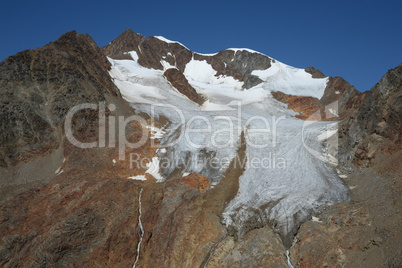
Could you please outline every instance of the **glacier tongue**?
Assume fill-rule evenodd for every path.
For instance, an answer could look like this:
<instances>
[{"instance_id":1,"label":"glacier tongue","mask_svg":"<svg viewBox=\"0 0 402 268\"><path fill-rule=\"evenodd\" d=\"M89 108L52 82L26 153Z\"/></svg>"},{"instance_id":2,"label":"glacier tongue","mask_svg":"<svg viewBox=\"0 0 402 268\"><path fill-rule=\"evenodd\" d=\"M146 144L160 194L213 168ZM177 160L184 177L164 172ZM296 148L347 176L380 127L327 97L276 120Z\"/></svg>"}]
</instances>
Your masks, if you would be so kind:
<instances>
[{"instance_id":1,"label":"glacier tongue","mask_svg":"<svg viewBox=\"0 0 402 268\"><path fill-rule=\"evenodd\" d=\"M321 206L344 201L348 198L346 189L328 164L318 159L307 150L305 145L318 152L322 152L322 146L317 140L317 136L326 128L327 122L318 122L303 128L303 122L299 120L285 119L277 123L276 143L271 144L270 132L266 134L246 132L246 138L256 143L265 143L270 146L261 149L254 146L247 146L247 168L239 180L240 188L236 196L227 206L223 214L224 223L237 231L240 237L246 233L248 228L253 228L259 225L274 222L276 228L282 236L285 245L290 245L293 237L297 230L299 224L309 219L313 211L317 210ZM248 226L245 230L244 226Z\"/></svg>"},{"instance_id":2,"label":"glacier tongue","mask_svg":"<svg viewBox=\"0 0 402 268\"><path fill-rule=\"evenodd\" d=\"M161 177L166 178L172 173L179 174L194 172L207 176L213 185L220 181L224 172L236 154L240 135L244 130L247 141L247 156L246 169L239 181L239 190L234 199L230 201L223 213L223 222L241 236L250 229L262 224L272 223L284 239L285 245L290 243L293 235L302 221L308 220L312 213L321 206L347 200L347 190L325 160L311 153L311 151L324 156L322 139L318 138L328 128L329 122L306 123L293 117L295 113L273 98L268 87L272 74L267 71L258 71L260 76L266 78L266 82L246 91L238 90L240 84L230 77L215 77L206 62L192 61L186 68L187 79L197 92L207 97L208 101L202 106L196 104L172 88L163 76L163 71L146 69L140 66L135 60L109 60L112 64L111 76L125 99L134 105L135 109L155 117L164 116L170 121L160 142L162 149L158 151ZM288 81L293 89L302 90L306 87L309 77L299 73L299 69L293 70L280 66L277 86ZM309 94L317 96L323 93L326 83L325 79L318 80ZM202 73L196 73L197 66L203 67L197 70ZM331 121L331 130L335 127Z\"/></svg>"}]
</instances>

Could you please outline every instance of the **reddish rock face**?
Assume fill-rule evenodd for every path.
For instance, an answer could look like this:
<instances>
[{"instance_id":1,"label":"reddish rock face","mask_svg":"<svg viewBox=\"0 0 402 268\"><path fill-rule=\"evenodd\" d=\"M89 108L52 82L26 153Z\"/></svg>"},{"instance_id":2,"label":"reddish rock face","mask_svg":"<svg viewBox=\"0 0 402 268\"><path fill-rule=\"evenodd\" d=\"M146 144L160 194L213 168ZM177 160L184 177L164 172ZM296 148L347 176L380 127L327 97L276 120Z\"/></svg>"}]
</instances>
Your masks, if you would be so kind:
<instances>
[{"instance_id":1,"label":"reddish rock face","mask_svg":"<svg viewBox=\"0 0 402 268\"><path fill-rule=\"evenodd\" d=\"M179 180L178 184L179 183L182 183L190 187L196 188L197 189L201 191L205 191L209 188L210 184L210 182L208 178L204 176L200 175L196 173L192 173L188 175Z\"/></svg>"},{"instance_id":2,"label":"reddish rock face","mask_svg":"<svg viewBox=\"0 0 402 268\"><path fill-rule=\"evenodd\" d=\"M301 113L294 117L304 120L325 120L325 115L322 106L317 98L311 97L298 96L288 95L284 93L280 92L272 92L272 96L277 100L284 103L288 104L288 108L293 110L296 112Z\"/></svg>"},{"instance_id":3,"label":"reddish rock face","mask_svg":"<svg viewBox=\"0 0 402 268\"><path fill-rule=\"evenodd\" d=\"M329 79L323 97L319 100L313 97L297 96L290 95L280 92L272 92L273 97L277 100L287 104L289 109L291 109L301 114L295 116L295 117L303 120L322 121L341 120L346 118L352 114L357 109L364 99L364 94L357 91L357 90L341 77L329 77ZM320 72L312 67L308 67L307 70L319 79L321 72ZM329 109L337 111L337 114L331 113Z\"/></svg>"}]
</instances>

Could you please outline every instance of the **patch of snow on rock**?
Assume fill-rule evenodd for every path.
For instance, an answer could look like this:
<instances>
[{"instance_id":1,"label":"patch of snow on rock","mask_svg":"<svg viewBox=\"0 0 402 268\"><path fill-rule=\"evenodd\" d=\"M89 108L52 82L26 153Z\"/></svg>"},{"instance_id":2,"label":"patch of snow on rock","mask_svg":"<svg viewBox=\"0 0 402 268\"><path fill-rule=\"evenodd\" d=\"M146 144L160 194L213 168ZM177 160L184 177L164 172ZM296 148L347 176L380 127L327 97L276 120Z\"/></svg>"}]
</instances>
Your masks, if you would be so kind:
<instances>
[{"instance_id":1,"label":"patch of snow on rock","mask_svg":"<svg viewBox=\"0 0 402 268\"><path fill-rule=\"evenodd\" d=\"M146 181L147 180L144 175L139 175L135 176L129 177L127 178L130 179L142 181Z\"/></svg>"}]
</instances>

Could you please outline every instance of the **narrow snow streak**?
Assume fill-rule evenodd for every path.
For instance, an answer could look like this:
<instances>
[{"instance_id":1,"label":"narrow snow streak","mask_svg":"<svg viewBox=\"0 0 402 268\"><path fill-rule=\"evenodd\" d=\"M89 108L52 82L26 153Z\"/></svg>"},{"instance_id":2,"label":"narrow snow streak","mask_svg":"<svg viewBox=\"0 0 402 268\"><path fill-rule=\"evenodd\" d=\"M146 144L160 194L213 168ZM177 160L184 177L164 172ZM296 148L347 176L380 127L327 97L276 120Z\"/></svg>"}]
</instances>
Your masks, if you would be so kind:
<instances>
[{"instance_id":1,"label":"narrow snow streak","mask_svg":"<svg viewBox=\"0 0 402 268\"><path fill-rule=\"evenodd\" d=\"M291 263L290 261L289 250L286 250L287 263L289 268L294 268L294 267Z\"/></svg>"},{"instance_id":2,"label":"narrow snow streak","mask_svg":"<svg viewBox=\"0 0 402 268\"><path fill-rule=\"evenodd\" d=\"M139 222L138 224L140 228L141 234L139 242L137 246L137 256L134 264L133 267L134 268L136 267L136 264L138 261L139 260L140 248L144 233L144 229L141 220L141 196L143 189L142 187L139 194L139 216L138 218Z\"/></svg>"}]
</instances>

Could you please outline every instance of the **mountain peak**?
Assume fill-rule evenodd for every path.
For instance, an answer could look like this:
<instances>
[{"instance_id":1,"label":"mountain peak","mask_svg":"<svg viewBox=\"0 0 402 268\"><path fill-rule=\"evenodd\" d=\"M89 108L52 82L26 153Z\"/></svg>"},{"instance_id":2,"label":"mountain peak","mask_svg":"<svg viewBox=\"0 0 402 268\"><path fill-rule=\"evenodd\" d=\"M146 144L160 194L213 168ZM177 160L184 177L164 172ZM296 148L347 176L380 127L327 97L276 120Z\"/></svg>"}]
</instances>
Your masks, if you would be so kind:
<instances>
[{"instance_id":1,"label":"mountain peak","mask_svg":"<svg viewBox=\"0 0 402 268\"><path fill-rule=\"evenodd\" d=\"M126 29L126 30L110 43L102 48L104 54L110 57L117 59L130 59L132 58L124 54L124 52L133 51L139 52L139 45L145 37L140 34L136 33L130 29Z\"/></svg>"}]
</instances>

